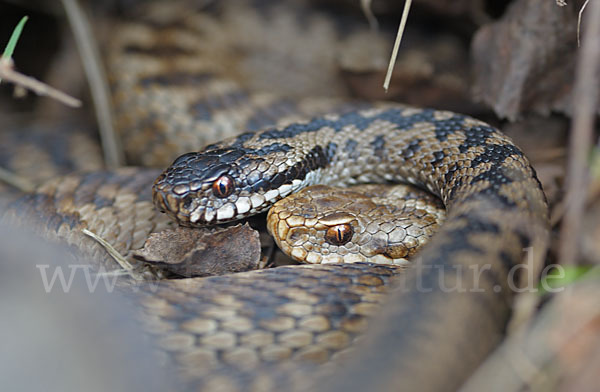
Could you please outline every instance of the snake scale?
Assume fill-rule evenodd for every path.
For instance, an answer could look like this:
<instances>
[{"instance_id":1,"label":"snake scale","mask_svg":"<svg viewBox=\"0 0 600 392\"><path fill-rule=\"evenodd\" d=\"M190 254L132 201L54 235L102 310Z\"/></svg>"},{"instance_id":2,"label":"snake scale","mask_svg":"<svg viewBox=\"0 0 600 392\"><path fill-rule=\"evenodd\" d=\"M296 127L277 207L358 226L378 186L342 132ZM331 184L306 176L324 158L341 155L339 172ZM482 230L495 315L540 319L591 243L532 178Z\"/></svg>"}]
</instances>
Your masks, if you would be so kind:
<instances>
[{"instance_id":1,"label":"snake scale","mask_svg":"<svg viewBox=\"0 0 600 392\"><path fill-rule=\"evenodd\" d=\"M286 100L236 84L238 79L222 77L218 55L201 66L187 59L196 43L188 35L191 29L221 28L219 23L244 8L238 4L233 13L189 15L179 33L165 34L172 22L143 22L114 39L130 60L115 56L111 64L123 77L113 80L121 132L125 132L126 148L132 162L157 166L181 153L195 136L180 142L190 122L180 120L169 128L181 100L192 109L200 128L220 129L225 134L236 129L261 129L237 135L178 158L161 174L155 169L131 168L71 175L46 182L36 193L25 196L12 205L11 218L26 211L40 230L62 238L110 264L102 248L77 230L86 227L102 235L123 252L139 248L148 234L179 223L190 227L231 221L269 209L274 202L312 184L350 185L365 182L404 182L425 189L440 198L447 210L447 220L402 275L398 267L365 263L283 267L223 276L138 283L135 298L141 304L144 324L184 379L184 388L206 390L268 390L301 389L334 391L455 390L501 339L510 314L513 292L507 276L523 259L523 248L537 244L547 228L547 208L541 186L523 153L503 134L481 121L456 113L391 104L339 104L339 100ZM343 366L322 370L309 364L341 359ZM230 106L247 108L238 118L220 115ZM356 345L348 347L365 328L367 317L375 315L372 326ZM182 98L165 101L164 90L174 86ZM146 33L155 29L159 45L152 47ZM278 223L272 223L271 233L289 235ZM287 213L271 212L271 218L292 221ZM276 119L258 121L256 114L275 115ZM165 129L176 135L173 143L164 135ZM148 94L127 96L139 87ZM141 147L146 135L151 139L150 147ZM321 22L307 18L304 26ZM157 214L152 202L167 215ZM387 300L383 293L395 288ZM156 114L144 115L149 106ZM197 50L206 57L206 47ZM177 47L170 40L181 40Z\"/></svg>"}]
</instances>

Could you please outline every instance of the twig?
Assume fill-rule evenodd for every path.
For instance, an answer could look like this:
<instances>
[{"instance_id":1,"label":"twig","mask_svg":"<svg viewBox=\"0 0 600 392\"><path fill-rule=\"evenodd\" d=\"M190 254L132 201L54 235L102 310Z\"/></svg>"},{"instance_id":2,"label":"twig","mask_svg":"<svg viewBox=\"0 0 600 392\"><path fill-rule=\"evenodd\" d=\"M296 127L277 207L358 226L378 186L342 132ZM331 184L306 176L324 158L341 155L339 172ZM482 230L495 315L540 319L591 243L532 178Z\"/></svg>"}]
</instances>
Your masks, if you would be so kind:
<instances>
[{"instance_id":1,"label":"twig","mask_svg":"<svg viewBox=\"0 0 600 392\"><path fill-rule=\"evenodd\" d=\"M376 31L378 28L378 22L376 18L373 13L371 6L372 6L372 0L360 0L360 5L363 12L367 20L372 31Z\"/></svg>"},{"instance_id":2,"label":"twig","mask_svg":"<svg viewBox=\"0 0 600 392\"><path fill-rule=\"evenodd\" d=\"M35 189L35 185L27 180L18 176L15 174L1 167L0 168L0 181L4 182L24 192L31 192Z\"/></svg>"},{"instance_id":3,"label":"twig","mask_svg":"<svg viewBox=\"0 0 600 392\"><path fill-rule=\"evenodd\" d=\"M586 0L580 9L578 14L577 31L577 42L579 48L580 46L580 33L581 21L582 15L589 1L590 0Z\"/></svg>"},{"instance_id":4,"label":"twig","mask_svg":"<svg viewBox=\"0 0 600 392\"><path fill-rule=\"evenodd\" d=\"M391 78L393 70L395 64L400 43L401 42L406 23L412 0L405 0L405 4L398 31L396 39L394 45L385 79L383 86L386 92L388 91Z\"/></svg>"},{"instance_id":5,"label":"twig","mask_svg":"<svg viewBox=\"0 0 600 392\"><path fill-rule=\"evenodd\" d=\"M12 64L11 60L2 59L0 62L0 78L30 90L41 96L47 96L55 99L71 107L81 107L81 101L62 92L34 78L22 74L14 70Z\"/></svg>"},{"instance_id":6,"label":"twig","mask_svg":"<svg viewBox=\"0 0 600 392\"><path fill-rule=\"evenodd\" d=\"M124 162L124 154L114 129L113 114L110 102L107 80L101 64L99 52L92 33L89 28L89 23L78 3L77 0L62 0L63 6L65 10L72 30L74 34L76 43L90 87L96 115L98 121L105 162L108 168L114 168L122 166Z\"/></svg>"},{"instance_id":7,"label":"twig","mask_svg":"<svg viewBox=\"0 0 600 392\"><path fill-rule=\"evenodd\" d=\"M600 1L595 1L590 3L590 8L587 13L586 28L583 45L578 56L573 97L573 117L569 145L569 160L567 170L566 182L565 213L561 228L559 255L560 262L564 264L575 263L578 253L581 222L583 217L588 177L588 163L590 148L593 144L592 137L596 107L598 82L596 78L598 68L600 64Z\"/></svg>"},{"instance_id":8,"label":"twig","mask_svg":"<svg viewBox=\"0 0 600 392\"><path fill-rule=\"evenodd\" d=\"M121 267L125 273L129 274L133 278L137 280L144 280L143 276L135 271L133 266L109 243L101 237L94 233L84 228L82 232L96 241L106 250Z\"/></svg>"}]
</instances>

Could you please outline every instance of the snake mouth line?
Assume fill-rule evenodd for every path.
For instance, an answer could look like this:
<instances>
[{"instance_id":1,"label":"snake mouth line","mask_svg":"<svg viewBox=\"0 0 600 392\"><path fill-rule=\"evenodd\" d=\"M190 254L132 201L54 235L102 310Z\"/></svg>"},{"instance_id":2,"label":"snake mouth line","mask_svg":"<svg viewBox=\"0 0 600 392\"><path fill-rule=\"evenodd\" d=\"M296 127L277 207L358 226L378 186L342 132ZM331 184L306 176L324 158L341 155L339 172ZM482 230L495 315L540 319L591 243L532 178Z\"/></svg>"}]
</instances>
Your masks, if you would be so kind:
<instances>
[{"instance_id":1,"label":"snake mouth line","mask_svg":"<svg viewBox=\"0 0 600 392\"><path fill-rule=\"evenodd\" d=\"M242 219L265 211L278 201L304 187L306 183L301 180L294 179L291 183L283 184L276 189L272 189L265 192L259 192L249 195L233 195L226 200L222 201L215 200L206 196L206 187L201 188L198 192L192 193L188 192L182 195L178 195L173 191L173 187L161 182L159 177L153 187L153 202L160 212L165 213L179 224L183 226L200 227L218 224L223 224ZM312 180L313 174L308 176L309 184Z\"/></svg>"}]
</instances>

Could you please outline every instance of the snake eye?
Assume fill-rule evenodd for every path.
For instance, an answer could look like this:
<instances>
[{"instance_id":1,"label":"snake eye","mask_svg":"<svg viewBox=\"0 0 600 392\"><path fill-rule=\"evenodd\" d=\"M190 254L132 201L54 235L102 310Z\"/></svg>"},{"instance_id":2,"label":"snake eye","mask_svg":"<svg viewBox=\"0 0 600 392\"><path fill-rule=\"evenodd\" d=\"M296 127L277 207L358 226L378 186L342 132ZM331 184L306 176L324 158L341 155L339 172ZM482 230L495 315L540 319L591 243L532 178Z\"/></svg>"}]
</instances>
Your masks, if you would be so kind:
<instances>
[{"instance_id":1,"label":"snake eye","mask_svg":"<svg viewBox=\"0 0 600 392\"><path fill-rule=\"evenodd\" d=\"M328 228L328 229L325 235L325 238L327 242L333 245L341 245L345 244L351 240L353 234L353 230L351 225L346 223L347 224L341 224Z\"/></svg>"},{"instance_id":2,"label":"snake eye","mask_svg":"<svg viewBox=\"0 0 600 392\"><path fill-rule=\"evenodd\" d=\"M218 178L214 182L212 186L212 190L214 195L219 198L224 198L229 196L233 192L234 186L234 180L228 175L223 175Z\"/></svg>"}]
</instances>

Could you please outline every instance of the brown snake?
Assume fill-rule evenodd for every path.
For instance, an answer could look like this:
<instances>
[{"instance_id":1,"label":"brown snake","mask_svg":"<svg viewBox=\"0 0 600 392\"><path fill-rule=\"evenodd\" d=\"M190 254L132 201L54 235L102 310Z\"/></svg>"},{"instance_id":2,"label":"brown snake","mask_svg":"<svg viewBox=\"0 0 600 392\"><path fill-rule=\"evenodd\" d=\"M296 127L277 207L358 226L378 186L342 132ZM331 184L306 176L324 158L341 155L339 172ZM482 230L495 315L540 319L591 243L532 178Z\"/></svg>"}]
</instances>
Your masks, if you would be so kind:
<instances>
[{"instance_id":1,"label":"brown snake","mask_svg":"<svg viewBox=\"0 0 600 392\"><path fill-rule=\"evenodd\" d=\"M282 110L289 118L282 125L228 139L178 159L154 183L154 196L150 196L150 185L158 173L151 169L130 169L69 176L49 182L13 206L13 210L34 212L42 228L100 256L104 250L74 230L86 226L124 251L140 247L146 235L170 225L169 221L152 210L151 200L180 223L194 226L236 219L268 209L277 200L308 185L322 183L345 185L368 181L407 182L429 190L442 200L449 216L429 245L419 253L413 268L398 277L397 289L351 362L332 376L297 382L298 375L312 375L313 368L277 363L286 358L323 362L340 354L364 327L365 320L383 300L381 293L398 271L396 267L365 264L286 267L211 278L161 281L153 289L143 284L137 299L144 305L146 325L192 387L210 390L280 390L290 385L331 391L368 390L455 390L500 340L510 314L513 293L507 278L510 269L522 262L522 249L535 243L547 227L547 212L543 192L527 160L508 138L483 122L451 112L411 108L393 104L352 107L308 121L289 122L320 111L294 103L294 110ZM160 89L173 83L183 90L192 82L218 84L219 103L250 100L251 113L266 111L274 99L258 94L235 96L228 80L181 60L179 73L166 74L154 57L186 57L191 40L183 34L183 50L168 45L148 46L140 31L168 26L140 24L130 35L139 39L125 49L145 62L138 75L117 81L115 100L123 104L119 118L122 129L137 128L144 131L129 134L128 153L134 156L144 132L160 131L170 110ZM212 116L219 128L235 128L206 97L193 96L195 113L201 128ZM152 165L170 158L162 136L154 136L153 154L138 155L134 160ZM132 116L130 100L139 100L166 113L145 117L145 128ZM132 79L150 91L135 98L124 95ZM177 123L171 128L180 137L189 123ZM291 233L272 222L271 232ZM210 23L212 16L202 16L201 30ZM183 99L202 92L184 90ZM130 63L112 62L121 71ZM254 123L258 129L274 122Z\"/></svg>"},{"instance_id":2,"label":"brown snake","mask_svg":"<svg viewBox=\"0 0 600 392\"><path fill-rule=\"evenodd\" d=\"M434 233L445 217L444 210L440 202L431 195L406 186L362 185L348 189L323 186L312 186L280 201L270 209L267 219L267 227L280 249L300 262L317 264L366 262L386 264L404 264Z\"/></svg>"}]
</instances>

